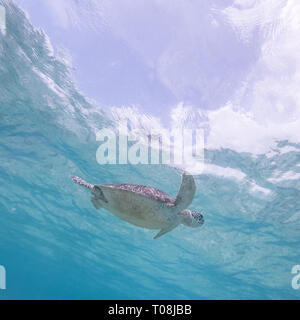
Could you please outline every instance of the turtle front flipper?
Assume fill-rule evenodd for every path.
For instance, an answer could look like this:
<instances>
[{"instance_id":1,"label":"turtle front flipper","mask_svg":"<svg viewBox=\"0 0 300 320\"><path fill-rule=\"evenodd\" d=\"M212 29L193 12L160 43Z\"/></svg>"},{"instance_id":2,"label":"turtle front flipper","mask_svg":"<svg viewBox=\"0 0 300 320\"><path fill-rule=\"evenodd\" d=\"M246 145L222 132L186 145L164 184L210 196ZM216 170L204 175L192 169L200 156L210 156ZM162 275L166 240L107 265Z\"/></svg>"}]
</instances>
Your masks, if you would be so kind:
<instances>
[{"instance_id":1,"label":"turtle front flipper","mask_svg":"<svg viewBox=\"0 0 300 320\"><path fill-rule=\"evenodd\" d=\"M164 228L163 228L152 238L155 239L156 239L167 233L171 231L179 225L177 224L172 224L171 226Z\"/></svg>"},{"instance_id":2,"label":"turtle front flipper","mask_svg":"<svg viewBox=\"0 0 300 320\"><path fill-rule=\"evenodd\" d=\"M196 188L195 182L193 176L189 174L183 172L182 177L181 185L174 204L178 209L178 211L182 211L182 210L187 208L192 202L195 194Z\"/></svg>"}]
</instances>

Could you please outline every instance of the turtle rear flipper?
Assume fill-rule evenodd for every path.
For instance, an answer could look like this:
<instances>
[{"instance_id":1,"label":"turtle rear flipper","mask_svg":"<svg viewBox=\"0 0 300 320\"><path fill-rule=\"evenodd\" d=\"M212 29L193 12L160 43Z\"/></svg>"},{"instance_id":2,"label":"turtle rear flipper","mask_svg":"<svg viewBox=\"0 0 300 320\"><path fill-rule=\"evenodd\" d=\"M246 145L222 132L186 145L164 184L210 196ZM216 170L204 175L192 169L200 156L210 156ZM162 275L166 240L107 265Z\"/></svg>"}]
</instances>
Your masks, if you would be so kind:
<instances>
[{"instance_id":1,"label":"turtle rear flipper","mask_svg":"<svg viewBox=\"0 0 300 320\"><path fill-rule=\"evenodd\" d=\"M91 197L91 201L93 205L96 209L98 209L102 208L102 205L100 201L92 195Z\"/></svg>"},{"instance_id":2,"label":"turtle rear flipper","mask_svg":"<svg viewBox=\"0 0 300 320\"><path fill-rule=\"evenodd\" d=\"M95 208L98 209L102 207L103 207L103 202L108 203L107 199L105 197L103 192L99 186L95 185L94 185L91 191L91 201Z\"/></svg>"},{"instance_id":3,"label":"turtle rear flipper","mask_svg":"<svg viewBox=\"0 0 300 320\"><path fill-rule=\"evenodd\" d=\"M94 186L94 185L89 183L82 179L76 176L71 176L71 179L76 183L88 189L92 190Z\"/></svg>"}]
</instances>

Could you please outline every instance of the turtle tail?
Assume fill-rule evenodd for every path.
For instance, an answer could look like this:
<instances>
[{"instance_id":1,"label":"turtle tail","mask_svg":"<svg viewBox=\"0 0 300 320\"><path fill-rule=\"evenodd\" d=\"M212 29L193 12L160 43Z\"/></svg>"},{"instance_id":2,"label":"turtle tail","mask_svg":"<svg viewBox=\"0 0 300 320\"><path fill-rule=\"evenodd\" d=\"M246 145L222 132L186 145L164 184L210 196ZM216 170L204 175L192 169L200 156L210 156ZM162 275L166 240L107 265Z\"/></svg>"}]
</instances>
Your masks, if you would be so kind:
<instances>
[{"instance_id":1,"label":"turtle tail","mask_svg":"<svg viewBox=\"0 0 300 320\"><path fill-rule=\"evenodd\" d=\"M71 176L71 179L76 183L89 189L93 189L94 185L89 183L82 179L76 176Z\"/></svg>"}]
</instances>

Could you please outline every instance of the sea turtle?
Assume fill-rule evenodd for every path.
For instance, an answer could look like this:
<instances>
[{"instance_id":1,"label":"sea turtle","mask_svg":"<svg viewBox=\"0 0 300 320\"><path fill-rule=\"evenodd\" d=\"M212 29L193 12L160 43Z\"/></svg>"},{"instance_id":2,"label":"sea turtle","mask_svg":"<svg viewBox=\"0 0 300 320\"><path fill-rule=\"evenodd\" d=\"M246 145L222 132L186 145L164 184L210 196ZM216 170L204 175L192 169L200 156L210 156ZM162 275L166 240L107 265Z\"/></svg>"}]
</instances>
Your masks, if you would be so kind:
<instances>
[{"instance_id":1,"label":"sea turtle","mask_svg":"<svg viewBox=\"0 0 300 320\"><path fill-rule=\"evenodd\" d=\"M154 240L172 230L180 224L183 224L190 227L200 227L204 222L203 214L193 211L185 209L192 203L196 188L193 176L183 172L180 188L175 200L164 192L158 189L149 186L129 184L115 184L95 185L91 184L76 176L70 177L74 182L91 190L91 201L96 209L104 208L111 212L118 217L134 225L145 228L152 229L161 229L154 237Z\"/></svg>"}]
</instances>

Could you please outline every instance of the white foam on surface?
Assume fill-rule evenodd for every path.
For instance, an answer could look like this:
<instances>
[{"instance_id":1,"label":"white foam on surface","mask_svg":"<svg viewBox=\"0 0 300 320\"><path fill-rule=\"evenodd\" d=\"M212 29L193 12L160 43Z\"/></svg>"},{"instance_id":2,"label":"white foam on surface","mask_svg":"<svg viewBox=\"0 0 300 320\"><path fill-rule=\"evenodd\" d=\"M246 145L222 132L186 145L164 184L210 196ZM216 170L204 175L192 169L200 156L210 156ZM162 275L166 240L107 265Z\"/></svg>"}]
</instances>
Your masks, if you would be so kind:
<instances>
[{"instance_id":1,"label":"white foam on surface","mask_svg":"<svg viewBox=\"0 0 300 320\"><path fill-rule=\"evenodd\" d=\"M52 0L45 3L61 28L75 26L81 29L87 26L101 31L103 27L110 28L111 34L123 40L129 48L138 53L141 60L157 76L157 83L171 91L175 98L176 104L171 110L169 128L181 124L189 128L202 127L206 129L206 147L210 149L228 148L240 152L248 152L254 155L264 154L268 157L276 156L277 141L286 140L299 144L300 110L300 92L298 88L300 80L300 44L299 40L300 24L300 3L296 0L236 0L227 6L211 6L210 1L192 1L187 5L180 1L157 1L144 3L134 6L128 0L117 6L110 1L101 1L91 0L88 4L81 2ZM249 57L250 61L247 69L241 71L243 75L226 102L214 103L209 107L198 100L187 103L184 99L192 91L200 92L205 101L214 101L214 92L221 84L215 87L213 83L206 85L210 77L201 71L206 66L201 64L204 57L198 53L210 48L214 53L215 47L206 46L214 40L213 36L224 34L214 33L221 26L231 28L225 36L230 40L234 33L242 44L249 44L251 50L257 46L257 58ZM145 128L149 131L151 127L163 129L159 119L145 114L134 106L126 106L114 111L120 117L128 116L136 128ZM163 26L162 33L151 38L149 26L153 12L157 13L158 26ZM208 68L208 72L216 73L216 80L221 74L217 70ZM206 13L201 20L195 12ZM203 26L209 26L207 34L203 34ZM140 37L140 32L148 38L146 42ZM46 38L46 45L51 53L51 46ZM208 60L207 64L212 65L215 60ZM141 28L137 33L135 24ZM170 37L176 31L176 38ZM57 90L53 84L49 83L52 88Z\"/></svg>"},{"instance_id":2,"label":"white foam on surface","mask_svg":"<svg viewBox=\"0 0 300 320\"><path fill-rule=\"evenodd\" d=\"M291 171L282 172L276 171L272 178L266 179L269 181L273 183L275 183L287 180L296 180L300 179L300 173L296 173L296 172L289 170Z\"/></svg>"},{"instance_id":3,"label":"white foam on surface","mask_svg":"<svg viewBox=\"0 0 300 320\"><path fill-rule=\"evenodd\" d=\"M264 195L269 195L273 192L269 189L264 187L262 187L258 185L254 182L251 182L250 184L251 186L250 191L253 193L262 193Z\"/></svg>"}]
</instances>

